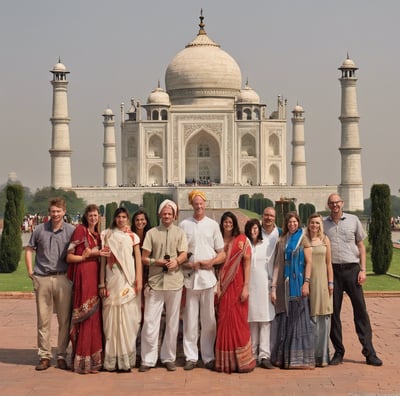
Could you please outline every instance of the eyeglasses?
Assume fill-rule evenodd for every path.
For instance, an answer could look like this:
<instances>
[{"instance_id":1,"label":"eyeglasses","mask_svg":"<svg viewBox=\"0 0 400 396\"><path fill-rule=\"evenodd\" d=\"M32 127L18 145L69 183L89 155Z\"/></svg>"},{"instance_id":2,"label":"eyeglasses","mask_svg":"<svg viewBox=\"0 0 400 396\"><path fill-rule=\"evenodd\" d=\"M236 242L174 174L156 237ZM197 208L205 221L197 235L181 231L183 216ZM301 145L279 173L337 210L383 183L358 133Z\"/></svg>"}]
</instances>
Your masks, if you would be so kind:
<instances>
[{"instance_id":1,"label":"eyeglasses","mask_svg":"<svg viewBox=\"0 0 400 396\"><path fill-rule=\"evenodd\" d=\"M332 201L328 202L328 205L333 205L331 206L335 205L338 205L344 201L340 200L338 201Z\"/></svg>"}]
</instances>

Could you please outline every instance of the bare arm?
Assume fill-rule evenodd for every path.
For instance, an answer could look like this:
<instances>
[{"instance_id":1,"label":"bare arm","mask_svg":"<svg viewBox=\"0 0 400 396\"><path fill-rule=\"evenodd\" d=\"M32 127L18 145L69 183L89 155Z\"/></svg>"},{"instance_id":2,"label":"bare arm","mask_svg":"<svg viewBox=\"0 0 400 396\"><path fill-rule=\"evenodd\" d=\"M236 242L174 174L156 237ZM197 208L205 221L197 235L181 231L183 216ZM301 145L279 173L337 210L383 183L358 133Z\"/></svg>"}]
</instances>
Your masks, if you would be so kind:
<instances>
[{"instance_id":1,"label":"bare arm","mask_svg":"<svg viewBox=\"0 0 400 396\"><path fill-rule=\"evenodd\" d=\"M244 283L240 299L241 299L241 303L247 300L249 296L249 285L250 275L251 255L250 250L249 248L247 253L247 250L244 254L243 259L243 267Z\"/></svg>"},{"instance_id":2,"label":"bare arm","mask_svg":"<svg viewBox=\"0 0 400 396\"><path fill-rule=\"evenodd\" d=\"M366 274L366 251L365 246L363 240L360 241L356 243L359 250L360 267L360 271L358 275L358 282L360 285L364 283L367 279Z\"/></svg>"},{"instance_id":3,"label":"bare arm","mask_svg":"<svg viewBox=\"0 0 400 396\"><path fill-rule=\"evenodd\" d=\"M198 261L200 262L194 263L193 269L194 268L195 269L199 268L204 269L210 270L214 267L212 266L218 265L224 263L226 256L224 249L218 249L220 250L216 250L217 254L215 257L209 260L204 260ZM198 267L196 268L197 263L198 263Z\"/></svg>"},{"instance_id":4,"label":"bare arm","mask_svg":"<svg viewBox=\"0 0 400 396\"><path fill-rule=\"evenodd\" d=\"M140 251L140 247L137 243L133 248L134 257L135 261L135 273L136 277L135 282L135 290L138 295L141 291L143 286L143 270Z\"/></svg>"},{"instance_id":5,"label":"bare arm","mask_svg":"<svg viewBox=\"0 0 400 396\"><path fill-rule=\"evenodd\" d=\"M99 284L99 295L102 297L107 297L106 281L105 276L105 268L107 260L108 259L104 256L102 256L100 261L100 265Z\"/></svg>"},{"instance_id":6,"label":"bare arm","mask_svg":"<svg viewBox=\"0 0 400 396\"><path fill-rule=\"evenodd\" d=\"M334 279L332 263L331 258L331 248L330 241L328 237L325 237L326 247L326 257L327 277L329 294L332 295L334 287L333 283Z\"/></svg>"},{"instance_id":7,"label":"bare arm","mask_svg":"<svg viewBox=\"0 0 400 396\"><path fill-rule=\"evenodd\" d=\"M304 273L304 282L302 288L302 296L304 297L309 295L309 287L312 268L312 247L310 246L308 247L304 247L305 268Z\"/></svg>"},{"instance_id":8,"label":"bare arm","mask_svg":"<svg viewBox=\"0 0 400 396\"><path fill-rule=\"evenodd\" d=\"M33 253L34 249L30 247L26 247L25 250L25 259L26 267L28 275L32 280L33 278L33 267L32 263L33 263L32 259L33 257Z\"/></svg>"}]
</instances>

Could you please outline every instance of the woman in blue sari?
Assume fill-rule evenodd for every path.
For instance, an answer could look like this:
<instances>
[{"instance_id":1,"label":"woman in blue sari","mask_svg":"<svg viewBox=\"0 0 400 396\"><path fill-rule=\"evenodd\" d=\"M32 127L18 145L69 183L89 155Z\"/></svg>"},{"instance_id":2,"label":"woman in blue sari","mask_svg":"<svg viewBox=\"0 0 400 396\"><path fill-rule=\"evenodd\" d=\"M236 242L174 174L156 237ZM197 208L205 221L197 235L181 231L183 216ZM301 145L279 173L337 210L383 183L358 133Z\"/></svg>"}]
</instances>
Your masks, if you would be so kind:
<instances>
[{"instance_id":1,"label":"woman in blue sari","mask_svg":"<svg viewBox=\"0 0 400 396\"><path fill-rule=\"evenodd\" d=\"M303 230L299 227L300 220L296 212L289 212L286 216L282 234L277 247L271 291L271 300L275 306L276 316L273 323L271 357L271 362L278 367L285 368L311 369L315 367L314 342L314 328L310 317L308 297L311 272L312 249L308 239L304 237Z\"/></svg>"}]
</instances>

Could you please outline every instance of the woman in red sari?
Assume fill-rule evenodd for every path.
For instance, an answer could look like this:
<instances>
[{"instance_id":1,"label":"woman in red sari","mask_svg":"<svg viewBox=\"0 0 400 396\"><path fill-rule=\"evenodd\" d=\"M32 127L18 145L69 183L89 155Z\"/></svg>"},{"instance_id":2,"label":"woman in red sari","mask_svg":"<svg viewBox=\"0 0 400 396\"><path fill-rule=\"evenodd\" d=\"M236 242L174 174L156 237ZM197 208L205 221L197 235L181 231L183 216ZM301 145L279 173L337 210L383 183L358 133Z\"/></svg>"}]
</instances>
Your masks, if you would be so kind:
<instances>
[{"instance_id":1,"label":"woman in red sari","mask_svg":"<svg viewBox=\"0 0 400 396\"><path fill-rule=\"evenodd\" d=\"M88 205L85 210L82 220L82 225L78 225L74 232L68 249L67 262L69 263L68 276L73 283L72 321L70 335L72 346L71 363L73 371L83 374L88 373L96 373L101 369L103 356L102 339L101 302L98 294L99 274L100 238L98 230L99 210L96 205Z\"/></svg>"},{"instance_id":2,"label":"woman in red sari","mask_svg":"<svg viewBox=\"0 0 400 396\"><path fill-rule=\"evenodd\" d=\"M216 348L216 358L215 367L216 371L228 373L235 372L251 372L256 365L252 352L250 330L248 322L248 300L249 292L248 288L250 272L251 250L250 244L246 236L240 233L236 216L231 212L225 212L221 218L220 227L225 243L226 259L219 274L220 289L219 294Z\"/></svg>"}]
</instances>

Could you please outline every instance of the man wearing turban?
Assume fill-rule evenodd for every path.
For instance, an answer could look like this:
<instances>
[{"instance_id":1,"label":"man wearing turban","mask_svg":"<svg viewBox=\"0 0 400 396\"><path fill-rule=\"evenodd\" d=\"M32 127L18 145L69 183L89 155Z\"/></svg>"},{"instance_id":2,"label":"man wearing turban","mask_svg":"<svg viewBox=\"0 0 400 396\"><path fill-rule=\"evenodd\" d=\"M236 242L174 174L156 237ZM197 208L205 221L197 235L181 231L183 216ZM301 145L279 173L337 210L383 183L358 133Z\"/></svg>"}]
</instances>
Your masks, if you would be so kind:
<instances>
[{"instance_id":1,"label":"man wearing turban","mask_svg":"<svg viewBox=\"0 0 400 396\"><path fill-rule=\"evenodd\" d=\"M183 322L183 346L186 359L185 370L191 370L196 367L198 358L199 315L201 324L200 344L202 359L206 368L213 369L215 360L214 347L216 332L216 322L214 306L214 291L217 280L215 275L214 266L223 263L225 259L224 244L218 223L205 215L206 197L205 193L199 190L194 190L189 193L189 202L193 208L193 216L180 222L180 227L185 231L188 242L189 261L185 264L186 269L185 273L186 301Z\"/></svg>"},{"instance_id":2,"label":"man wearing turban","mask_svg":"<svg viewBox=\"0 0 400 396\"><path fill-rule=\"evenodd\" d=\"M160 225L149 230L146 234L142 248L142 263L149 266L149 273L148 286L145 290L145 306L143 326L141 336L141 364L139 368L139 372L145 372L156 365L158 356L158 344L161 316L165 304L166 314L166 327L163 341L160 352L160 359L168 371L175 371L176 352L180 307L183 284L182 264L187 260L187 242L185 234L181 228L174 224L178 209L176 204L170 200L165 200L160 204L158 212L160 219Z\"/></svg>"}]
</instances>

